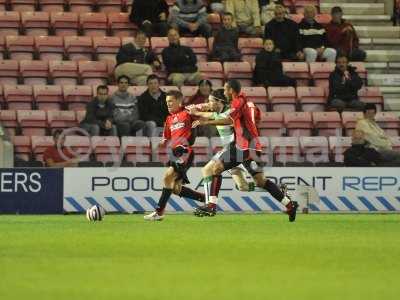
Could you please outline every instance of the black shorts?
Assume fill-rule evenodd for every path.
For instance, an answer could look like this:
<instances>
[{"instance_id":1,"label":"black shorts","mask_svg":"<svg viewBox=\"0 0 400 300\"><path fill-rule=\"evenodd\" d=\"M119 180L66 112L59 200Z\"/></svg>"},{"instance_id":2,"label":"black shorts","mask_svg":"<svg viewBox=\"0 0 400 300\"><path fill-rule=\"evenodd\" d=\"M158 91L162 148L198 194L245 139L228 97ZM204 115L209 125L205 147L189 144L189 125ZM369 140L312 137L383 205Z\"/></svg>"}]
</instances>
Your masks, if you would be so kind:
<instances>
[{"instance_id":1,"label":"black shorts","mask_svg":"<svg viewBox=\"0 0 400 300\"><path fill-rule=\"evenodd\" d=\"M171 166L178 175L177 180L182 180L183 185L184 184L189 184L190 182L187 176L187 171L189 170L193 163L194 157L194 150L188 147L185 149L188 151L177 155L173 155L177 153L170 155L170 159L167 166Z\"/></svg>"},{"instance_id":2,"label":"black shorts","mask_svg":"<svg viewBox=\"0 0 400 300\"><path fill-rule=\"evenodd\" d=\"M258 164L251 156L249 150L243 150L237 147L234 142L226 146L220 151L214 155L213 160L217 160L222 162L224 167L224 171L229 170L242 164L243 166L250 175L253 176L259 173L263 172L262 167L258 165ZM262 154L256 151L256 155L260 155Z\"/></svg>"}]
</instances>

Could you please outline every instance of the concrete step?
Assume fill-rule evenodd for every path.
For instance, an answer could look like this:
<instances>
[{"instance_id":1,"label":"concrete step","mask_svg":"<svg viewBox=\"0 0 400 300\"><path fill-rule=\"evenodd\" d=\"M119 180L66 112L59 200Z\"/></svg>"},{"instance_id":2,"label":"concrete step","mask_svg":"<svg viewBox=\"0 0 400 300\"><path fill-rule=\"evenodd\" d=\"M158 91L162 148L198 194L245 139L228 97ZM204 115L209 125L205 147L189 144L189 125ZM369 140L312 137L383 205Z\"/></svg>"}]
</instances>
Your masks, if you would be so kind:
<instances>
[{"instance_id":1,"label":"concrete step","mask_svg":"<svg viewBox=\"0 0 400 300\"><path fill-rule=\"evenodd\" d=\"M339 6L344 3L385 3L385 0L320 0L320 3L333 3L338 5Z\"/></svg>"},{"instance_id":2,"label":"concrete step","mask_svg":"<svg viewBox=\"0 0 400 300\"><path fill-rule=\"evenodd\" d=\"M385 7L384 3L349 3L347 2L340 5L342 7L344 14L351 15L381 15L385 14ZM321 3L320 6L320 11L323 13L330 13L331 8L338 5L334 2L331 3Z\"/></svg>"},{"instance_id":3,"label":"concrete step","mask_svg":"<svg viewBox=\"0 0 400 300\"><path fill-rule=\"evenodd\" d=\"M344 17L345 19L350 21L354 26L372 26L370 25L379 26L392 26L391 16L389 15L345 15Z\"/></svg>"},{"instance_id":4,"label":"concrete step","mask_svg":"<svg viewBox=\"0 0 400 300\"><path fill-rule=\"evenodd\" d=\"M393 39L377 38L373 39L369 38L361 38L360 41L360 47L364 50L387 50L400 49L400 39Z\"/></svg>"},{"instance_id":5,"label":"concrete step","mask_svg":"<svg viewBox=\"0 0 400 300\"><path fill-rule=\"evenodd\" d=\"M368 85L371 86L390 87L391 89L389 90L396 92L397 94L397 90L398 90L400 94L400 74L368 74Z\"/></svg>"},{"instance_id":6,"label":"concrete step","mask_svg":"<svg viewBox=\"0 0 400 300\"><path fill-rule=\"evenodd\" d=\"M379 38L392 39L396 39L400 38L400 27L378 26L355 26L356 31L359 37L362 38Z\"/></svg>"},{"instance_id":7,"label":"concrete step","mask_svg":"<svg viewBox=\"0 0 400 300\"><path fill-rule=\"evenodd\" d=\"M400 51L398 50L367 50L367 61L370 62L400 62Z\"/></svg>"},{"instance_id":8,"label":"concrete step","mask_svg":"<svg viewBox=\"0 0 400 300\"><path fill-rule=\"evenodd\" d=\"M397 115L400 116L400 94L395 98L388 98L384 97L384 109L388 111L396 111Z\"/></svg>"}]
</instances>

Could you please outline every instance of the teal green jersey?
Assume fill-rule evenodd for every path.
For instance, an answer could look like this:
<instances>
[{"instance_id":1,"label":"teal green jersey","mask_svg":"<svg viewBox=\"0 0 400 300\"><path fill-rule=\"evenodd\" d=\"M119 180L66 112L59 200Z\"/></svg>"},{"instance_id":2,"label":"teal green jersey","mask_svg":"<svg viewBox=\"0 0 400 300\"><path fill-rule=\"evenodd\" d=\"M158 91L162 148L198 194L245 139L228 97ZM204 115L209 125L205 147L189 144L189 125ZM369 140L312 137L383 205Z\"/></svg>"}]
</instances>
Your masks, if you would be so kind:
<instances>
[{"instance_id":1,"label":"teal green jersey","mask_svg":"<svg viewBox=\"0 0 400 300\"><path fill-rule=\"evenodd\" d=\"M220 137L223 145L226 145L234 141L234 133L233 126L231 125L218 125L216 127ZM230 110L228 106L220 113L214 112L213 117L214 120L223 119L229 117Z\"/></svg>"}]
</instances>

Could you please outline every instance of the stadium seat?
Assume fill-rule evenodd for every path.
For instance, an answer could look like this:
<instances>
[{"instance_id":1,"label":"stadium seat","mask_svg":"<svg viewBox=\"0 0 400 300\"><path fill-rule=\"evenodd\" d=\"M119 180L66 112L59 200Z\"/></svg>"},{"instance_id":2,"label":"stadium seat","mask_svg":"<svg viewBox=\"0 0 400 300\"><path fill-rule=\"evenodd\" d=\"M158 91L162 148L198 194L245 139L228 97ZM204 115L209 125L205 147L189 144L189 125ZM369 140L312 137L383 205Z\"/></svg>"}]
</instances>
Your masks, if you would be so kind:
<instances>
[{"instance_id":1,"label":"stadium seat","mask_svg":"<svg viewBox=\"0 0 400 300\"><path fill-rule=\"evenodd\" d=\"M256 161L261 163L264 164L272 165L274 160L273 154L271 150L270 139L269 137L262 136L258 139L261 145L261 153L260 157L257 153L252 153L253 150L250 150L250 154L252 158Z\"/></svg>"},{"instance_id":2,"label":"stadium seat","mask_svg":"<svg viewBox=\"0 0 400 300\"><path fill-rule=\"evenodd\" d=\"M329 162L329 149L328 138L321 136L312 136L314 137L309 136L305 137L304 136L299 138L301 152L305 161L305 162L309 162L315 165L317 163Z\"/></svg>"},{"instance_id":3,"label":"stadium seat","mask_svg":"<svg viewBox=\"0 0 400 300\"><path fill-rule=\"evenodd\" d=\"M220 62L198 62L197 65L198 66L198 70L202 75L205 79L209 79L212 83L214 87L219 87L223 86L224 78L224 73L223 68Z\"/></svg>"},{"instance_id":4,"label":"stadium seat","mask_svg":"<svg viewBox=\"0 0 400 300\"><path fill-rule=\"evenodd\" d=\"M166 93L168 93L170 91L179 91L179 88L175 86L160 86L160 89Z\"/></svg>"},{"instance_id":5,"label":"stadium seat","mask_svg":"<svg viewBox=\"0 0 400 300\"><path fill-rule=\"evenodd\" d=\"M23 83L28 85L41 84L47 84L49 79L49 66L47 61L29 60L21 60L19 64L20 68L20 74L23 79Z\"/></svg>"},{"instance_id":6,"label":"stadium seat","mask_svg":"<svg viewBox=\"0 0 400 300\"><path fill-rule=\"evenodd\" d=\"M318 131L318 135L321 136L342 136L342 124L340 116L338 112L313 112L312 115L313 116L314 128Z\"/></svg>"},{"instance_id":7,"label":"stadium seat","mask_svg":"<svg viewBox=\"0 0 400 300\"><path fill-rule=\"evenodd\" d=\"M168 38L166 37L151 37L150 42L152 50L156 55L161 55L162 50L167 47L169 46Z\"/></svg>"},{"instance_id":8,"label":"stadium seat","mask_svg":"<svg viewBox=\"0 0 400 300\"><path fill-rule=\"evenodd\" d=\"M85 118L86 114L86 111L84 110L79 110L77 111L76 112L76 117L77 123L83 122L81 121Z\"/></svg>"},{"instance_id":9,"label":"stadium seat","mask_svg":"<svg viewBox=\"0 0 400 300\"><path fill-rule=\"evenodd\" d=\"M197 92L198 91L198 87L196 86L182 86L181 89L181 91L185 100L183 101L186 103L190 97L194 96Z\"/></svg>"},{"instance_id":10,"label":"stadium seat","mask_svg":"<svg viewBox=\"0 0 400 300\"><path fill-rule=\"evenodd\" d=\"M90 138L86 136L82 136L66 135L64 144L67 148L73 152L74 156L79 156L79 160L82 161L86 161L90 160L92 151L91 145Z\"/></svg>"},{"instance_id":11,"label":"stadium seat","mask_svg":"<svg viewBox=\"0 0 400 300\"><path fill-rule=\"evenodd\" d=\"M295 111L296 109L296 93L294 88L292 87L268 87L267 91L268 93L268 98L271 105L273 111Z\"/></svg>"},{"instance_id":12,"label":"stadium seat","mask_svg":"<svg viewBox=\"0 0 400 300\"><path fill-rule=\"evenodd\" d=\"M18 12L14 11L0 11L0 36L8 36L6 35L16 36L19 34L20 26L20 15Z\"/></svg>"},{"instance_id":13,"label":"stadium seat","mask_svg":"<svg viewBox=\"0 0 400 300\"><path fill-rule=\"evenodd\" d=\"M91 101L93 97L92 90L91 86L80 85L76 86L70 85L64 85L63 88L64 100L66 103L69 110L73 110L76 111L81 110L85 110L86 106L87 103Z\"/></svg>"},{"instance_id":14,"label":"stadium seat","mask_svg":"<svg viewBox=\"0 0 400 300\"><path fill-rule=\"evenodd\" d=\"M284 120L282 112L263 112L261 115L261 119L259 123L258 122L258 127L260 135L261 136L269 137L270 136L282 136L285 132Z\"/></svg>"},{"instance_id":15,"label":"stadium seat","mask_svg":"<svg viewBox=\"0 0 400 300\"><path fill-rule=\"evenodd\" d=\"M15 136L19 127L17 120L16 111L12 110L0 110L0 121L5 130L9 136Z\"/></svg>"},{"instance_id":16,"label":"stadium seat","mask_svg":"<svg viewBox=\"0 0 400 300\"><path fill-rule=\"evenodd\" d=\"M97 0L97 6L99 10L99 11L107 13L116 12L120 12L126 5L126 1L124 0Z\"/></svg>"},{"instance_id":17,"label":"stadium seat","mask_svg":"<svg viewBox=\"0 0 400 300\"><path fill-rule=\"evenodd\" d=\"M21 60L32 60L33 58L33 53L35 52L34 47L34 38L31 36L7 36L6 39L6 44L7 50L9 54L10 59Z\"/></svg>"},{"instance_id":18,"label":"stadium seat","mask_svg":"<svg viewBox=\"0 0 400 300\"><path fill-rule=\"evenodd\" d=\"M63 85L76 85L78 82L78 76L79 78L78 70L78 66L77 62L73 61L49 61L49 67L50 75L51 79L54 84Z\"/></svg>"},{"instance_id":19,"label":"stadium seat","mask_svg":"<svg viewBox=\"0 0 400 300\"><path fill-rule=\"evenodd\" d=\"M316 86L320 86L324 87L329 86L329 82L328 81L330 73L334 70L335 66L335 64L331 62L313 62L311 63L310 64L310 72L311 76L314 81L314 85Z\"/></svg>"},{"instance_id":20,"label":"stadium seat","mask_svg":"<svg viewBox=\"0 0 400 300\"><path fill-rule=\"evenodd\" d=\"M50 12L48 13L55 12L63 12L64 10L64 5L65 1L63 0L39 0L39 6L41 11Z\"/></svg>"},{"instance_id":21,"label":"stadium seat","mask_svg":"<svg viewBox=\"0 0 400 300\"><path fill-rule=\"evenodd\" d=\"M94 85L107 84L108 80L108 76L107 63L103 61L78 61L78 69L82 85Z\"/></svg>"},{"instance_id":22,"label":"stadium seat","mask_svg":"<svg viewBox=\"0 0 400 300\"><path fill-rule=\"evenodd\" d=\"M93 11L94 6L95 2L92 0L65 0L69 3L70 11L75 12L83 13L84 12L89 12Z\"/></svg>"},{"instance_id":23,"label":"stadium seat","mask_svg":"<svg viewBox=\"0 0 400 300\"><path fill-rule=\"evenodd\" d=\"M400 121L398 116L394 113L390 112L378 112L376 115L375 119L379 126L384 130L387 135L392 136L399 136L400 125Z\"/></svg>"},{"instance_id":24,"label":"stadium seat","mask_svg":"<svg viewBox=\"0 0 400 300\"><path fill-rule=\"evenodd\" d=\"M213 155L222 150L223 148L223 146L222 141L220 137L215 136L210 138L210 150L212 154Z\"/></svg>"},{"instance_id":25,"label":"stadium seat","mask_svg":"<svg viewBox=\"0 0 400 300\"><path fill-rule=\"evenodd\" d=\"M324 111L326 106L327 101L324 88L320 87L297 87L296 90L297 97L300 107L301 111Z\"/></svg>"},{"instance_id":26,"label":"stadium seat","mask_svg":"<svg viewBox=\"0 0 400 300\"><path fill-rule=\"evenodd\" d=\"M312 134L313 125L312 121L312 117L310 112L285 112L284 115L284 122L287 129L287 135L290 136L311 136Z\"/></svg>"},{"instance_id":27,"label":"stadium seat","mask_svg":"<svg viewBox=\"0 0 400 300\"><path fill-rule=\"evenodd\" d=\"M43 154L48 147L51 147L55 145L54 140L52 136L32 136L31 138L32 150L35 159L39 161L43 162Z\"/></svg>"},{"instance_id":28,"label":"stadium seat","mask_svg":"<svg viewBox=\"0 0 400 300\"><path fill-rule=\"evenodd\" d=\"M3 11L6 9L6 4L8 4L6 0L0 0L0 10Z\"/></svg>"},{"instance_id":29,"label":"stadium seat","mask_svg":"<svg viewBox=\"0 0 400 300\"><path fill-rule=\"evenodd\" d=\"M122 152L124 153L124 157L126 161L135 163L140 162L151 162L151 155L152 151L149 138L147 137L129 137L125 136L121 138L121 142Z\"/></svg>"},{"instance_id":30,"label":"stadium seat","mask_svg":"<svg viewBox=\"0 0 400 300\"><path fill-rule=\"evenodd\" d=\"M107 17L105 13L100 13L102 12L95 13L90 12L86 13L81 13L79 19L81 29L84 36L103 36L107 35Z\"/></svg>"},{"instance_id":31,"label":"stadium seat","mask_svg":"<svg viewBox=\"0 0 400 300\"><path fill-rule=\"evenodd\" d=\"M343 155L344 151L350 147L351 147L351 137L344 137L330 136L329 139L329 147L332 159L332 161L338 162L342 163L344 159Z\"/></svg>"},{"instance_id":32,"label":"stadium seat","mask_svg":"<svg viewBox=\"0 0 400 300\"><path fill-rule=\"evenodd\" d=\"M17 110L17 119L21 128L22 134L28 136L46 136L47 120L46 112L41 110Z\"/></svg>"},{"instance_id":33,"label":"stadium seat","mask_svg":"<svg viewBox=\"0 0 400 300\"><path fill-rule=\"evenodd\" d=\"M198 136L195 141L193 145L193 149L195 153L194 162L196 165L201 164L203 164L209 161L210 157L210 142L208 137L200 136Z\"/></svg>"},{"instance_id":34,"label":"stadium seat","mask_svg":"<svg viewBox=\"0 0 400 300\"><path fill-rule=\"evenodd\" d=\"M33 99L33 94L32 87L28 85L3 85L4 93L4 98L7 104L8 109L15 109L28 110L32 109Z\"/></svg>"},{"instance_id":35,"label":"stadium seat","mask_svg":"<svg viewBox=\"0 0 400 300\"><path fill-rule=\"evenodd\" d=\"M50 19L51 25L55 35L60 36L77 36L79 31L79 23L78 14L73 12L52 12L50 16Z\"/></svg>"},{"instance_id":36,"label":"stadium seat","mask_svg":"<svg viewBox=\"0 0 400 300\"><path fill-rule=\"evenodd\" d=\"M267 95L266 91L264 87L242 87L242 92L247 96L247 100L255 103L260 109L260 110L265 111L267 110L268 101L267 100Z\"/></svg>"},{"instance_id":37,"label":"stadium seat","mask_svg":"<svg viewBox=\"0 0 400 300\"><path fill-rule=\"evenodd\" d=\"M114 12L108 14L108 25L112 36L124 37L135 36L137 30L137 26L131 22L130 23L129 17L129 13L125 13L121 12L115 13Z\"/></svg>"},{"instance_id":38,"label":"stadium seat","mask_svg":"<svg viewBox=\"0 0 400 300\"><path fill-rule=\"evenodd\" d=\"M38 54L41 61L59 60L63 60L64 54L64 39L60 36L36 36L34 41L36 50Z\"/></svg>"},{"instance_id":39,"label":"stadium seat","mask_svg":"<svg viewBox=\"0 0 400 300\"><path fill-rule=\"evenodd\" d=\"M94 51L93 49L93 45L92 38L89 36L65 36L64 39L64 44L66 53L69 59L69 60L73 60L77 61L82 60L92 60Z\"/></svg>"},{"instance_id":40,"label":"stadium seat","mask_svg":"<svg viewBox=\"0 0 400 300\"><path fill-rule=\"evenodd\" d=\"M274 162L279 162L285 164L288 162L301 162L301 155L299 141L298 137L270 137L270 147L274 157Z\"/></svg>"},{"instance_id":41,"label":"stadium seat","mask_svg":"<svg viewBox=\"0 0 400 300\"><path fill-rule=\"evenodd\" d=\"M129 92L133 94L133 95L137 97L139 96L147 90L147 86L129 86L128 91Z\"/></svg>"},{"instance_id":42,"label":"stadium seat","mask_svg":"<svg viewBox=\"0 0 400 300\"><path fill-rule=\"evenodd\" d=\"M36 0L13 0L9 2L9 3L11 10L11 11L26 12L34 11L35 9Z\"/></svg>"},{"instance_id":43,"label":"stadium seat","mask_svg":"<svg viewBox=\"0 0 400 300\"><path fill-rule=\"evenodd\" d=\"M75 112L73 111L68 111L49 110L47 113L48 128L49 128L52 134L55 129L60 129L64 130L65 129L72 128L78 125L76 119Z\"/></svg>"},{"instance_id":44,"label":"stadium seat","mask_svg":"<svg viewBox=\"0 0 400 300\"><path fill-rule=\"evenodd\" d=\"M42 35L45 36L49 34L50 22L50 18L48 13L46 12L34 12L28 11L26 12L22 12L21 15L21 22L23 31L25 35L38 36Z\"/></svg>"},{"instance_id":45,"label":"stadium seat","mask_svg":"<svg viewBox=\"0 0 400 300\"><path fill-rule=\"evenodd\" d=\"M252 81L253 73L252 68L249 62L224 62L223 66L224 70L225 78L228 79L236 79L240 81L242 86L250 86L252 85Z\"/></svg>"},{"instance_id":46,"label":"stadium seat","mask_svg":"<svg viewBox=\"0 0 400 300\"><path fill-rule=\"evenodd\" d=\"M2 60L6 55L6 46L5 37L0 35L0 60Z\"/></svg>"},{"instance_id":47,"label":"stadium seat","mask_svg":"<svg viewBox=\"0 0 400 300\"><path fill-rule=\"evenodd\" d=\"M384 99L379 87L364 87L358 91L359 100L365 103L372 103L376 105L378 111L383 111Z\"/></svg>"},{"instance_id":48,"label":"stadium seat","mask_svg":"<svg viewBox=\"0 0 400 300\"><path fill-rule=\"evenodd\" d=\"M255 62L255 58L256 56L260 51L263 47L263 40L260 38L239 38L238 43L238 47L242 55L242 60L245 61L252 63Z\"/></svg>"},{"instance_id":49,"label":"stadium seat","mask_svg":"<svg viewBox=\"0 0 400 300\"><path fill-rule=\"evenodd\" d=\"M160 163L162 164L166 164L169 160L168 151L166 147L164 146L159 147L162 138L158 137L152 137L150 138L151 144L152 162Z\"/></svg>"},{"instance_id":50,"label":"stadium seat","mask_svg":"<svg viewBox=\"0 0 400 300\"><path fill-rule=\"evenodd\" d=\"M208 51L207 40L203 37L183 37L180 39L180 43L182 46L186 46L191 48L195 54L197 58L197 61L207 61Z\"/></svg>"},{"instance_id":51,"label":"stadium seat","mask_svg":"<svg viewBox=\"0 0 400 300\"><path fill-rule=\"evenodd\" d=\"M0 87L0 110L3 109L5 109L6 105L5 101L4 100L3 86L1 84Z\"/></svg>"},{"instance_id":52,"label":"stadium seat","mask_svg":"<svg viewBox=\"0 0 400 300\"><path fill-rule=\"evenodd\" d=\"M400 136L391 136L389 137L392 143L393 150L398 151L400 151Z\"/></svg>"},{"instance_id":53,"label":"stadium seat","mask_svg":"<svg viewBox=\"0 0 400 300\"><path fill-rule=\"evenodd\" d=\"M93 37L93 45L95 53L96 59L97 60L109 60L111 61L116 62L116 54L118 53L119 49L121 46L121 39L118 37Z\"/></svg>"},{"instance_id":54,"label":"stadium seat","mask_svg":"<svg viewBox=\"0 0 400 300\"><path fill-rule=\"evenodd\" d=\"M63 94L61 86L55 85L34 85L33 90L36 108L42 110L46 111L53 110L61 110L63 107Z\"/></svg>"},{"instance_id":55,"label":"stadium seat","mask_svg":"<svg viewBox=\"0 0 400 300\"><path fill-rule=\"evenodd\" d=\"M19 73L19 66L18 61L14 60L0 60L0 84L16 84L18 83Z\"/></svg>"},{"instance_id":56,"label":"stadium seat","mask_svg":"<svg viewBox=\"0 0 400 300\"><path fill-rule=\"evenodd\" d=\"M347 136L351 136L354 129L355 129L357 120L363 117L363 113L361 112L356 112L344 111L341 116L342 118L342 122L346 137Z\"/></svg>"},{"instance_id":57,"label":"stadium seat","mask_svg":"<svg viewBox=\"0 0 400 300\"><path fill-rule=\"evenodd\" d=\"M94 154L97 161L106 162L112 162L118 164L121 160L120 145L120 141L118 137L114 136L93 136L91 139L91 143Z\"/></svg>"},{"instance_id":58,"label":"stadium seat","mask_svg":"<svg viewBox=\"0 0 400 300\"><path fill-rule=\"evenodd\" d=\"M303 62L283 62L282 64L283 72L288 76L296 80L297 86L307 86L309 85L310 75L309 70L309 66L307 63Z\"/></svg>"},{"instance_id":59,"label":"stadium seat","mask_svg":"<svg viewBox=\"0 0 400 300\"><path fill-rule=\"evenodd\" d=\"M21 159L25 160L26 161L30 160L32 158L31 137L27 136L13 136L12 135L11 140L14 146L14 154Z\"/></svg>"}]
</instances>

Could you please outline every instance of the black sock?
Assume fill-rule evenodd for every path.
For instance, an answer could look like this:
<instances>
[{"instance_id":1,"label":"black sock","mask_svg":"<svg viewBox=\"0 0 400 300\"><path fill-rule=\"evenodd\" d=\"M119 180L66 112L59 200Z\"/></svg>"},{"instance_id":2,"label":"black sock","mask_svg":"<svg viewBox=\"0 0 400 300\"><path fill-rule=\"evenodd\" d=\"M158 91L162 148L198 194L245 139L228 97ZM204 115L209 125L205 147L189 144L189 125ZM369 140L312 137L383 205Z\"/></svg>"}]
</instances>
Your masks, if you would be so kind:
<instances>
[{"instance_id":1,"label":"black sock","mask_svg":"<svg viewBox=\"0 0 400 300\"><path fill-rule=\"evenodd\" d=\"M158 205L156 210L160 213L163 213L164 210L170 197L172 193L172 189L164 188L163 187L162 193L159 199Z\"/></svg>"},{"instance_id":2,"label":"black sock","mask_svg":"<svg viewBox=\"0 0 400 300\"><path fill-rule=\"evenodd\" d=\"M270 180L267 179L265 183L264 187L277 201L281 202L284 197L284 195L278 186Z\"/></svg>"},{"instance_id":3,"label":"black sock","mask_svg":"<svg viewBox=\"0 0 400 300\"><path fill-rule=\"evenodd\" d=\"M192 199L197 201L204 202L205 202L205 196L204 194L193 190L187 187L184 186L183 185L179 194L180 197L184 197Z\"/></svg>"},{"instance_id":4,"label":"black sock","mask_svg":"<svg viewBox=\"0 0 400 300\"><path fill-rule=\"evenodd\" d=\"M220 175L214 175L212 179L210 190L210 196L214 196L218 197L219 192L221 187L222 181L222 176Z\"/></svg>"}]
</instances>

